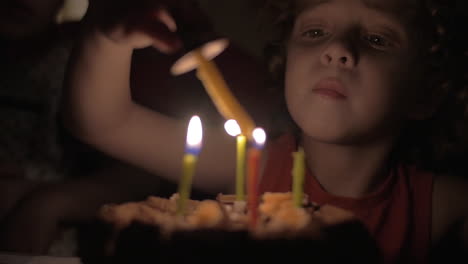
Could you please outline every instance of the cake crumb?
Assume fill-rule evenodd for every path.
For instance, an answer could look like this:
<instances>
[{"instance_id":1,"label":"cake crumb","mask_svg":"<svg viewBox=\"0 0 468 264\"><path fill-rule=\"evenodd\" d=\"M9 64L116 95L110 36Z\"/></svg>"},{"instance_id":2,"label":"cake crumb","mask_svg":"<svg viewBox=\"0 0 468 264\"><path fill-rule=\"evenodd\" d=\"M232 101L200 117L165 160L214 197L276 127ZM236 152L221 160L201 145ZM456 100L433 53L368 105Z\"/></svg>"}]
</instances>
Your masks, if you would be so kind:
<instances>
[{"instance_id":1,"label":"cake crumb","mask_svg":"<svg viewBox=\"0 0 468 264\"><path fill-rule=\"evenodd\" d=\"M211 228L215 227L220 226L225 218L225 214L217 201L206 200L201 202L198 206L193 213L187 216L187 222L195 227L200 228Z\"/></svg>"}]
</instances>

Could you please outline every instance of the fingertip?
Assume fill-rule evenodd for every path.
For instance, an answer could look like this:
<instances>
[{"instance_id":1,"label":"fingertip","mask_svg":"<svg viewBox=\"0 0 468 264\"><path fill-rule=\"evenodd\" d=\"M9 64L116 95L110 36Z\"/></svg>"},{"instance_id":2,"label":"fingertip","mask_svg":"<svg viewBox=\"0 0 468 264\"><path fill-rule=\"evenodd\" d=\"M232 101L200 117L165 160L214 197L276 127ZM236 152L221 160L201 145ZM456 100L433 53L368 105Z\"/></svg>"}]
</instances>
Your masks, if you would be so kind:
<instances>
[{"instance_id":1,"label":"fingertip","mask_svg":"<svg viewBox=\"0 0 468 264\"><path fill-rule=\"evenodd\" d=\"M155 15L158 20L166 25L171 32L176 32L177 30L177 25L174 19L166 8L162 8L158 10Z\"/></svg>"}]
</instances>

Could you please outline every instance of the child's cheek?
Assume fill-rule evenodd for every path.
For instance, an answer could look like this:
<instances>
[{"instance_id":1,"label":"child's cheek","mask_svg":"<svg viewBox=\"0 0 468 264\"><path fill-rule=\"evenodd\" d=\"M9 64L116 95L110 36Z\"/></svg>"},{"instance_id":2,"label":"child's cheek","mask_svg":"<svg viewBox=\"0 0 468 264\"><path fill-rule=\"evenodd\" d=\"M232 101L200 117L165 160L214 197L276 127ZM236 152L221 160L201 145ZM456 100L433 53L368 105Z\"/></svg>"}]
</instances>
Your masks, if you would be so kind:
<instances>
[{"instance_id":1,"label":"child's cheek","mask_svg":"<svg viewBox=\"0 0 468 264\"><path fill-rule=\"evenodd\" d=\"M292 42L288 47L287 54L287 58L290 63L299 64L309 64L319 61L321 52L323 50L323 46L321 49L320 45L316 45L308 43L298 42Z\"/></svg>"},{"instance_id":2,"label":"child's cheek","mask_svg":"<svg viewBox=\"0 0 468 264\"><path fill-rule=\"evenodd\" d=\"M387 52L378 51L372 50L364 50L361 54L360 63L369 67L376 69L380 71L382 75L386 75L390 78L394 78L402 74L406 75L408 72L409 66L407 61L402 54Z\"/></svg>"}]
</instances>

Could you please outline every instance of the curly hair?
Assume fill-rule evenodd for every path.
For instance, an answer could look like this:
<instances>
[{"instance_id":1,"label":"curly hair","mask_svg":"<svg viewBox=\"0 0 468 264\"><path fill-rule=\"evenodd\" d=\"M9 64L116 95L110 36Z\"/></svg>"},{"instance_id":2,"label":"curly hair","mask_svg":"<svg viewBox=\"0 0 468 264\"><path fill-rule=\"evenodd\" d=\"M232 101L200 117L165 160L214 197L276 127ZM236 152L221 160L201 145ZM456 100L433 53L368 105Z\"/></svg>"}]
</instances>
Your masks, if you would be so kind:
<instances>
[{"instance_id":1,"label":"curly hair","mask_svg":"<svg viewBox=\"0 0 468 264\"><path fill-rule=\"evenodd\" d=\"M456 29L465 29L468 24L461 6L463 0L408 0L403 4L412 6L403 14L408 20L408 25L415 28L414 32L419 33L418 37L428 41L422 41L419 57L423 59L425 85L429 85L428 89L434 96L438 105L431 117L424 120L411 122L403 131L395 148L394 153L399 162L410 163L419 167L441 173L457 173L468 168L461 167L466 163L463 159L468 153L468 34L463 34ZM302 1L280 0L265 0L263 22L269 21L275 29L269 42L265 48L265 57L270 74L271 85L283 94L284 86L286 51L287 43ZM299 131L287 113L286 105L283 99L281 111L295 131Z\"/></svg>"}]
</instances>

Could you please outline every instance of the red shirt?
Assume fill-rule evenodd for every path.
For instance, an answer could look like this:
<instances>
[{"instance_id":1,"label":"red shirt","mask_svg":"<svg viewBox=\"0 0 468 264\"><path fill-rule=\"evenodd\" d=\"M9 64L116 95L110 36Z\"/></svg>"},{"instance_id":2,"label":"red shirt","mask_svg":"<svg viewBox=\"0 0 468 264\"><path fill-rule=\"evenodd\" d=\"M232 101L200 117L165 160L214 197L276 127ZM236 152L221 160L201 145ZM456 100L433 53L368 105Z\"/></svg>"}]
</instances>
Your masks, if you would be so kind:
<instances>
[{"instance_id":1,"label":"red shirt","mask_svg":"<svg viewBox=\"0 0 468 264\"><path fill-rule=\"evenodd\" d=\"M304 189L311 201L320 204L329 204L352 211L365 225L377 243L383 255L385 263L428 263L428 256L431 243L432 191L433 175L429 173L420 171L412 167L401 166L388 177L385 182L373 193L357 199L337 196L327 193L313 176L307 171ZM296 143L292 135L286 135L273 142L269 149L265 171L260 183L260 193L267 192L291 192L292 180L291 174L293 161L291 153L296 151Z\"/></svg>"}]
</instances>

